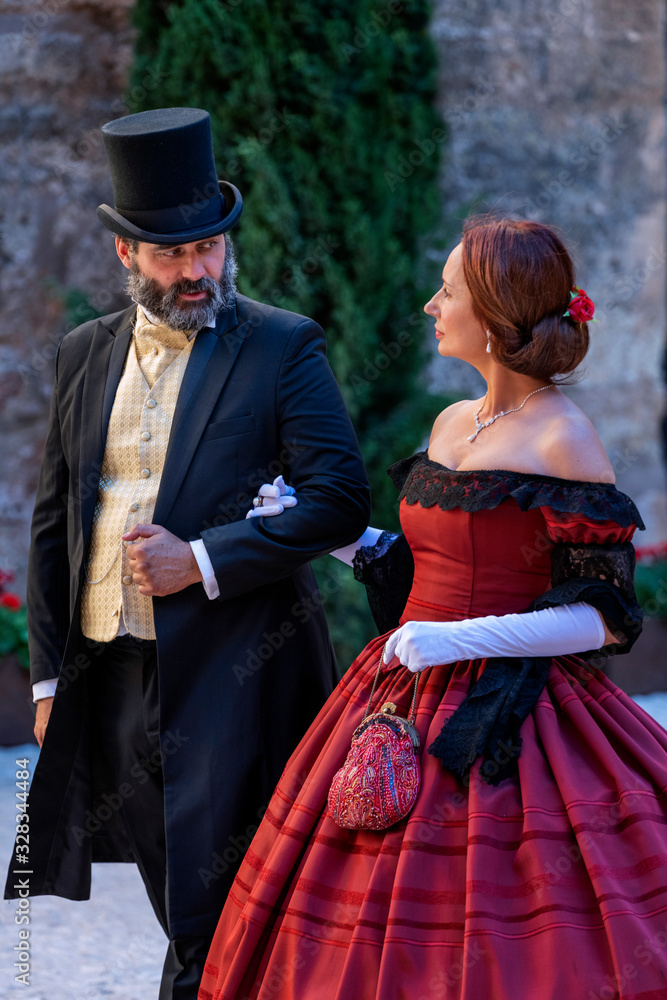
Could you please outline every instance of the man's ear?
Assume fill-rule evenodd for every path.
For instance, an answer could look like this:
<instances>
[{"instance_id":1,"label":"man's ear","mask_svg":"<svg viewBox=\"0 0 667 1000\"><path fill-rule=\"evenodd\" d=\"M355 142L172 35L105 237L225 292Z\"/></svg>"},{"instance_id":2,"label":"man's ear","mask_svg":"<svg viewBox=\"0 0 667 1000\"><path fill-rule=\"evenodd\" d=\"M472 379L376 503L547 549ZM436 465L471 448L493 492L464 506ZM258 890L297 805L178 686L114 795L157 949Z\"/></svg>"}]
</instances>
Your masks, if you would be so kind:
<instances>
[{"instance_id":1,"label":"man's ear","mask_svg":"<svg viewBox=\"0 0 667 1000\"><path fill-rule=\"evenodd\" d=\"M130 253L131 253L129 245L124 238L120 236L116 236L115 239L116 250L119 257L124 266L129 269L131 266Z\"/></svg>"}]
</instances>

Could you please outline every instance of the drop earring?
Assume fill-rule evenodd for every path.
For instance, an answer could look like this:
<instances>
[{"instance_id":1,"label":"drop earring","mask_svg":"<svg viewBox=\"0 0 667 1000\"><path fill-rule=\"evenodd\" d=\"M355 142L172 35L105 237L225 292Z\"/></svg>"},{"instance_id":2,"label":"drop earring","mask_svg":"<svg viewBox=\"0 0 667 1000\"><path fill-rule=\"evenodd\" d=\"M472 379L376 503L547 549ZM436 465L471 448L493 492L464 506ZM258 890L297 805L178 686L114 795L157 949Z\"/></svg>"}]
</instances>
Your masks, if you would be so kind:
<instances>
[{"instance_id":1,"label":"drop earring","mask_svg":"<svg viewBox=\"0 0 667 1000\"><path fill-rule=\"evenodd\" d=\"M486 331L487 338L486 353L491 353L491 338L490 340L491 335L489 330Z\"/></svg>"}]
</instances>

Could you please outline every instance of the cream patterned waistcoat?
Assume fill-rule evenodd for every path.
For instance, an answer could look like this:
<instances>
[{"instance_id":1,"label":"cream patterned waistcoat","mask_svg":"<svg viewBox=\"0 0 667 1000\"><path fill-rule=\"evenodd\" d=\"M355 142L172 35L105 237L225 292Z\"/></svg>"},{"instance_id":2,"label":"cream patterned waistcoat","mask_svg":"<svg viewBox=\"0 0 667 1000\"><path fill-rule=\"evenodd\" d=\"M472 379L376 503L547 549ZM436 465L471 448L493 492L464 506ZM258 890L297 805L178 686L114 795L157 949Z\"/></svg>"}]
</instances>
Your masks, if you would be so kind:
<instances>
[{"instance_id":1,"label":"cream patterned waistcoat","mask_svg":"<svg viewBox=\"0 0 667 1000\"><path fill-rule=\"evenodd\" d=\"M98 641L108 642L117 635L122 619L131 635L145 639L155 638L152 599L139 593L128 571L126 549L120 537L138 523L152 523L177 399L194 340L193 334L151 324L139 306L135 330L110 417L86 570L81 609L81 627L84 635Z\"/></svg>"}]
</instances>

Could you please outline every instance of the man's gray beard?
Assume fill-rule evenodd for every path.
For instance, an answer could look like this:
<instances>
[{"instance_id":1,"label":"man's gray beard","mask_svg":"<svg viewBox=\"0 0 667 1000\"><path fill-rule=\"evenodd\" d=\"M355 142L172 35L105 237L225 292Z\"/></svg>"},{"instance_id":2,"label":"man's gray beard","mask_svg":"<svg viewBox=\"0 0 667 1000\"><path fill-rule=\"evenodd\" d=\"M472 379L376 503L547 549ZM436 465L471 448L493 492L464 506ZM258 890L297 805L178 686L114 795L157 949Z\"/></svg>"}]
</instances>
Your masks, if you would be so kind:
<instances>
[{"instance_id":1,"label":"man's gray beard","mask_svg":"<svg viewBox=\"0 0 667 1000\"><path fill-rule=\"evenodd\" d=\"M225 259L219 283L208 275L196 281L183 279L171 285L166 292L156 280L145 276L132 255L126 286L128 295L159 321L174 330L196 330L214 323L218 313L231 307L234 303L236 295L236 277L238 270L232 239L225 233ZM209 297L205 300L191 302L186 305L177 302L180 293L192 293L206 290Z\"/></svg>"}]
</instances>

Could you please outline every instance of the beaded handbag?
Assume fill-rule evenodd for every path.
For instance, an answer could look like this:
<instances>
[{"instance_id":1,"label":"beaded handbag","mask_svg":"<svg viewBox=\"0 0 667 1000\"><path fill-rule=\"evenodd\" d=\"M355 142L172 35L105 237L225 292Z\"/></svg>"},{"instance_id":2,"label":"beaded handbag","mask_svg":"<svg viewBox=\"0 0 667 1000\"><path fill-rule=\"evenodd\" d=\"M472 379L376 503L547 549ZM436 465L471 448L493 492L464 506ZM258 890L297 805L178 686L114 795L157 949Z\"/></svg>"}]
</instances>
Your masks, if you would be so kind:
<instances>
[{"instance_id":1,"label":"beaded handbag","mask_svg":"<svg viewBox=\"0 0 667 1000\"><path fill-rule=\"evenodd\" d=\"M416 675L410 712L407 719L395 714L397 706L390 702L385 702L377 713L369 714L372 700L382 665L382 656L371 691L364 718L353 734L350 750L342 767L334 776L328 796L329 811L337 824L343 828L358 830L383 830L402 820L411 810L416 800L420 784L420 766L416 751L421 742L414 725L419 674Z\"/></svg>"}]
</instances>

